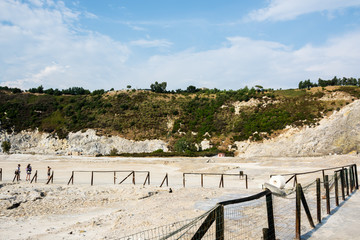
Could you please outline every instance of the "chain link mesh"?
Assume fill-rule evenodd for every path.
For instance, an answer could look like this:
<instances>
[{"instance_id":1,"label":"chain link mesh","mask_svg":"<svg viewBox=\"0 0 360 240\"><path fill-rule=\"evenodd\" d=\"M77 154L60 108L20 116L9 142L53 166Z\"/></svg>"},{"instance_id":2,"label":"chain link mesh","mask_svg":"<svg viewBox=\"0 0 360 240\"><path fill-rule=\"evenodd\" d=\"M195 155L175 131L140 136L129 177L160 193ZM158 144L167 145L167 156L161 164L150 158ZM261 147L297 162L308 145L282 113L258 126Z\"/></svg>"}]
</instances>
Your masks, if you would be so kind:
<instances>
[{"instance_id":1,"label":"chain link mesh","mask_svg":"<svg viewBox=\"0 0 360 240\"><path fill-rule=\"evenodd\" d=\"M262 196L261 198L241 203L227 205L223 207L223 212L219 214L219 205L208 211L198 217L193 219L175 223L121 238L120 240L140 240L185 239L196 239L211 240L216 239L220 236L224 239L228 240L237 239L263 239L263 234L264 228L269 228L267 206L267 202L268 198ZM296 194L295 187L285 189L286 195L281 197L272 194L272 201L275 233L269 229L268 236L272 239L294 239L296 221L295 217L296 207ZM317 210L316 180L302 186L303 191L310 213L313 223L318 225ZM324 182L320 181L321 196L320 201L321 218L327 217L327 206ZM301 233L305 234L313 229L304 210L303 204L301 204ZM335 197L334 176L329 176L330 209L336 209ZM338 195L340 203L342 200L340 178L339 176ZM321 176L315 175L311 179ZM208 225L210 227L203 227L204 225Z\"/></svg>"}]
</instances>

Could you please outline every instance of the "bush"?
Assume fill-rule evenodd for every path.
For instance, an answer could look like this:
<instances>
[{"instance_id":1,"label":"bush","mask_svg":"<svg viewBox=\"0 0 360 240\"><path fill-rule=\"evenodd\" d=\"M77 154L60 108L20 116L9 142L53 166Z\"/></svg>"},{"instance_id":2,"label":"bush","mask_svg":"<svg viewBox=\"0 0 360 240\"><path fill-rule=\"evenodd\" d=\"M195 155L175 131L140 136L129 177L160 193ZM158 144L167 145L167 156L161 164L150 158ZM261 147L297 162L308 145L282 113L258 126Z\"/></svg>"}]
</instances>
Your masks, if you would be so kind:
<instances>
[{"instance_id":1,"label":"bush","mask_svg":"<svg viewBox=\"0 0 360 240\"><path fill-rule=\"evenodd\" d=\"M112 156L117 156L118 154L118 150L116 148L112 148L109 155Z\"/></svg>"},{"instance_id":2,"label":"bush","mask_svg":"<svg viewBox=\"0 0 360 240\"><path fill-rule=\"evenodd\" d=\"M187 138L180 138L174 145L174 150L177 152L184 152L188 153L189 151L192 152L196 151L196 148L194 144L186 139Z\"/></svg>"},{"instance_id":3,"label":"bush","mask_svg":"<svg viewBox=\"0 0 360 240\"><path fill-rule=\"evenodd\" d=\"M1 145L2 149L4 153L9 153L11 148L11 143L8 141L3 141Z\"/></svg>"}]
</instances>

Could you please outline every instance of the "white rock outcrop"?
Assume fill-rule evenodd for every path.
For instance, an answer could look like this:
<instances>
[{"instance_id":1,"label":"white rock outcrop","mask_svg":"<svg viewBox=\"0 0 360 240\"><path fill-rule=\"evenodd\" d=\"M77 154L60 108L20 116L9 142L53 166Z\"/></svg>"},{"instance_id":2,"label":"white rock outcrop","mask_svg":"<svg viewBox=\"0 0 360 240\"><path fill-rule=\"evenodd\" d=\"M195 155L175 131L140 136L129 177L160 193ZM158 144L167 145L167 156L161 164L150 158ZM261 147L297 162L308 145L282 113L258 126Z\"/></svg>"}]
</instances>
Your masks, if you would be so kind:
<instances>
[{"instance_id":1,"label":"white rock outcrop","mask_svg":"<svg viewBox=\"0 0 360 240\"><path fill-rule=\"evenodd\" d=\"M155 140L135 141L129 140L116 136L109 137L96 135L96 131L91 129L84 132L69 133L66 139L59 139L58 137L48 133L42 133L38 131L31 132L26 130L16 134L10 134L2 133L0 136L0 142L6 140L10 140L12 153L25 153L48 154L57 154L66 155L71 154L80 155L92 155L103 154L101 155L109 154L112 149L117 149L118 153L131 153L152 152L161 148L164 152L168 152L167 143L161 140Z\"/></svg>"},{"instance_id":2,"label":"white rock outcrop","mask_svg":"<svg viewBox=\"0 0 360 240\"><path fill-rule=\"evenodd\" d=\"M321 120L316 127L306 127L301 129L291 128L282 134L275 138L258 143L246 141L240 142L236 142L237 148L237 155L250 156L316 156L334 154L341 154L356 153L360 152L360 100L357 100L352 103L344 107L338 112L335 111L332 115Z\"/></svg>"}]
</instances>

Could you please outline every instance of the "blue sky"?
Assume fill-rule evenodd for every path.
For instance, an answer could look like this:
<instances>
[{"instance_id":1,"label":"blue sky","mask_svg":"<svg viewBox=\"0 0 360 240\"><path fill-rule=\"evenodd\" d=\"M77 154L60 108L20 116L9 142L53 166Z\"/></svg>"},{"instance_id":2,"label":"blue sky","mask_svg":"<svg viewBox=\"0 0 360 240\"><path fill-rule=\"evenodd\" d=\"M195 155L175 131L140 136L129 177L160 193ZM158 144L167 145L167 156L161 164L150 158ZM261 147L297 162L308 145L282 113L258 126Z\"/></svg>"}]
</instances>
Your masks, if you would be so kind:
<instances>
[{"instance_id":1,"label":"blue sky","mask_svg":"<svg viewBox=\"0 0 360 240\"><path fill-rule=\"evenodd\" d=\"M156 81L168 83L167 90L184 89L190 86L224 89L237 89L249 86L261 85L267 88L297 88L298 82L307 79L315 81L319 78L328 79L334 76L343 77L360 77L360 0L266 0L262 1L248 0L199 0L195 1L181 0L71 0L60 1L51 0L0 0L0 85L26 89L42 85L46 88L64 88L79 86L92 90L97 89L124 89L128 85L138 89L147 88Z\"/></svg>"}]
</instances>

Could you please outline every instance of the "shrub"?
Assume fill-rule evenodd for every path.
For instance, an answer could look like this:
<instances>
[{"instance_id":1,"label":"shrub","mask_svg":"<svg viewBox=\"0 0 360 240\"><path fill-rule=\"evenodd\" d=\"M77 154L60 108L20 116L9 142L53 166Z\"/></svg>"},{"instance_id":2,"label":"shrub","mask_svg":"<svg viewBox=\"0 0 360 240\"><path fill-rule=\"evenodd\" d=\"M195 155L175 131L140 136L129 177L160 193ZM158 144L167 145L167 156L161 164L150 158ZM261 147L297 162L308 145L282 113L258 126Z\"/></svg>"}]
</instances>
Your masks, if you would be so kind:
<instances>
[{"instance_id":1,"label":"shrub","mask_svg":"<svg viewBox=\"0 0 360 240\"><path fill-rule=\"evenodd\" d=\"M109 155L112 156L117 156L118 154L118 150L116 148L112 148Z\"/></svg>"},{"instance_id":2,"label":"shrub","mask_svg":"<svg viewBox=\"0 0 360 240\"><path fill-rule=\"evenodd\" d=\"M11 148L11 144L10 141L3 141L1 145L2 149L4 153L9 153Z\"/></svg>"}]
</instances>

